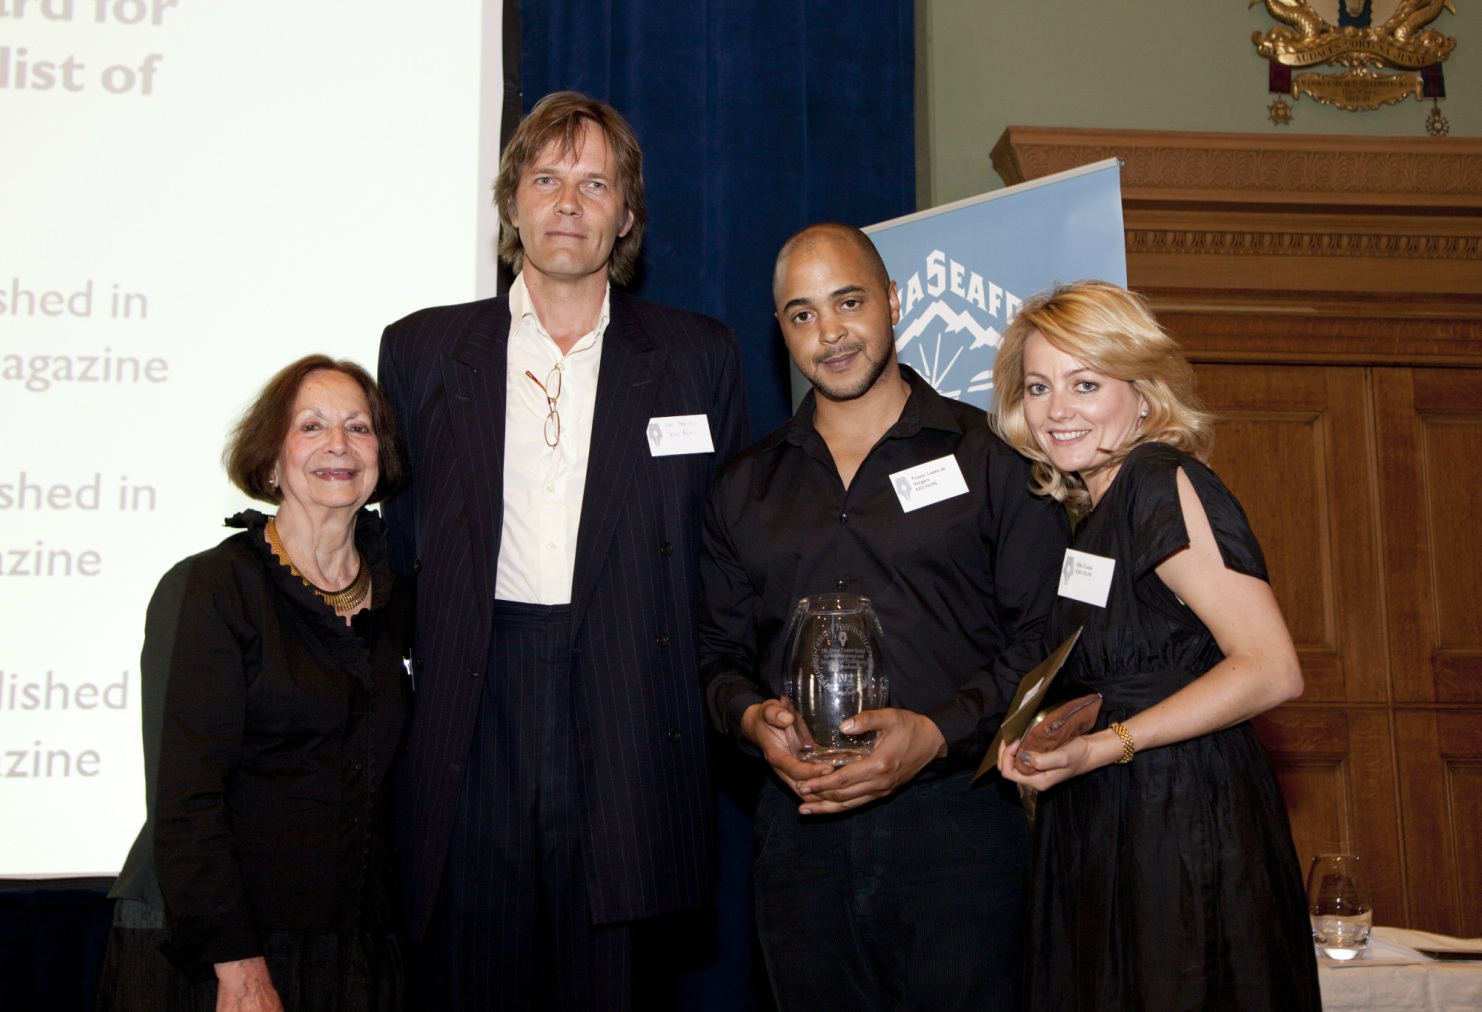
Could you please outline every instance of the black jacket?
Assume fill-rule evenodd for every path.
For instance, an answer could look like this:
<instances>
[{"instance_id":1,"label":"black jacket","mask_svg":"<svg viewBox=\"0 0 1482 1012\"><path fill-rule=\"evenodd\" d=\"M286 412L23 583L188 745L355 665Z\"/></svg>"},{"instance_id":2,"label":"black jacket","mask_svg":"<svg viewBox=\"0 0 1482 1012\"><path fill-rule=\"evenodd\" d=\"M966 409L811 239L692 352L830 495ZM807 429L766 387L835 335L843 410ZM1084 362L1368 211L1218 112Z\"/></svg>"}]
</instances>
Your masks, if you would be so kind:
<instances>
[{"instance_id":1,"label":"black jacket","mask_svg":"<svg viewBox=\"0 0 1482 1012\"><path fill-rule=\"evenodd\" d=\"M176 565L162 579L149 605L141 667L148 819L111 894L166 910L172 935L168 956L199 975L213 963L260 955L259 930L280 929L325 933L391 930L395 925L390 783L389 774L407 717L409 689L403 657L409 640L412 605L408 591L390 576L380 518L362 511L355 539L373 573L372 607L354 616L352 628L275 558L262 536L266 517L250 509L226 522L246 530Z\"/></svg>"},{"instance_id":2,"label":"black jacket","mask_svg":"<svg viewBox=\"0 0 1482 1012\"><path fill-rule=\"evenodd\" d=\"M594 923L625 921L699 905L708 894L710 787L695 635L700 537L706 492L719 468L746 443L746 417L736 337L716 320L659 306L613 290L603 346L571 597L572 743L580 755L582 854ZM510 316L506 297L420 311L388 327L382 339L379 377L393 405L412 469L412 485L386 504L393 564L400 576L416 579L418 616L414 660L416 710L401 774L400 848L410 931L415 939L426 926L440 885L485 680L502 674L487 669L502 525L507 357ZM646 431L654 417L706 414L715 452L652 456Z\"/></svg>"}]
</instances>

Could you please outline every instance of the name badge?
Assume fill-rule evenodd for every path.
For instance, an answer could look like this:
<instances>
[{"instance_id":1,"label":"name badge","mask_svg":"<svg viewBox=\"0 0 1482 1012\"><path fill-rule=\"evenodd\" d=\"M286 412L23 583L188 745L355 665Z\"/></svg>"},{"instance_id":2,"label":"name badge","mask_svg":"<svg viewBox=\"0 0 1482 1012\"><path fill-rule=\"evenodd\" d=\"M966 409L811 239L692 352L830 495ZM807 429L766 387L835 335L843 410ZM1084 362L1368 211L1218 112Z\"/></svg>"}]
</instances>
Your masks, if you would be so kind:
<instances>
[{"instance_id":1,"label":"name badge","mask_svg":"<svg viewBox=\"0 0 1482 1012\"><path fill-rule=\"evenodd\" d=\"M955 456L949 455L893 473L889 476L903 511L908 512L967 493L968 488Z\"/></svg>"},{"instance_id":2,"label":"name badge","mask_svg":"<svg viewBox=\"0 0 1482 1012\"><path fill-rule=\"evenodd\" d=\"M656 457L702 453L713 453L714 449L707 414L655 417L650 419L646 432L651 455Z\"/></svg>"},{"instance_id":3,"label":"name badge","mask_svg":"<svg viewBox=\"0 0 1482 1012\"><path fill-rule=\"evenodd\" d=\"M1059 595L1100 607L1105 607L1109 593L1116 560L1071 549L1066 549L1058 590Z\"/></svg>"}]
</instances>

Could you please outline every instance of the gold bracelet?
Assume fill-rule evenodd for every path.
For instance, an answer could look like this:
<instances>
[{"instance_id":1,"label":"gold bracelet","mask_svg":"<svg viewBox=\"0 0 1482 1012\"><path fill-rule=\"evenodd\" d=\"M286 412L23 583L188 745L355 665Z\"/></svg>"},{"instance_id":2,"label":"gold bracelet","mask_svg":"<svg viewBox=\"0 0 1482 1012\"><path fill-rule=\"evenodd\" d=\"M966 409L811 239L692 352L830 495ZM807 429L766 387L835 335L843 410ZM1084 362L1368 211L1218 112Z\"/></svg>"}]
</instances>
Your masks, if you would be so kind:
<instances>
[{"instance_id":1,"label":"gold bracelet","mask_svg":"<svg viewBox=\"0 0 1482 1012\"><path fill-rule=\"evenodd\" d=\"M1111 722L1108 726L1121 740L1123 752L1122 756L1113 764L1121 765L1130 763L1135 756L1136 748L1133 738L1129 730L1119 722Z\"/></svg>"}]
</instances>

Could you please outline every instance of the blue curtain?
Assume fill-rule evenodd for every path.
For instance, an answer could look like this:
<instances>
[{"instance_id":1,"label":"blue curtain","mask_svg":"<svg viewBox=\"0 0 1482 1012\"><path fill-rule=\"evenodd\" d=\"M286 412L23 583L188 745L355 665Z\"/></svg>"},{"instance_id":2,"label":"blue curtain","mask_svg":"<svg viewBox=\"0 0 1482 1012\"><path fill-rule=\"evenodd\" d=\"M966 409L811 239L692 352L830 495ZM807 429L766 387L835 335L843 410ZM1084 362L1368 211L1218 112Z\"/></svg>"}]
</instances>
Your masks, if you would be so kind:
<instances>
[{"instance_id":1,"label":"blue curtain","mask_svg":"<svg viewBox=\"0 0 1482 1012\"><path fill-rule=\"evenodd\" d=\"M909 0L854 0L850 3L792 0L526 0L521 5L522 110L553 90L574 89L609 102L630 120L642 143L651 216L636 293L656 301L702 312L730 324L740 336L754 432L760 437L790 414L785 354L771 317L770 278L774 254L788 234L824 219L863 225L915 211L913 96L914 74L913 5Z\"/></svg>"}]
</instances>

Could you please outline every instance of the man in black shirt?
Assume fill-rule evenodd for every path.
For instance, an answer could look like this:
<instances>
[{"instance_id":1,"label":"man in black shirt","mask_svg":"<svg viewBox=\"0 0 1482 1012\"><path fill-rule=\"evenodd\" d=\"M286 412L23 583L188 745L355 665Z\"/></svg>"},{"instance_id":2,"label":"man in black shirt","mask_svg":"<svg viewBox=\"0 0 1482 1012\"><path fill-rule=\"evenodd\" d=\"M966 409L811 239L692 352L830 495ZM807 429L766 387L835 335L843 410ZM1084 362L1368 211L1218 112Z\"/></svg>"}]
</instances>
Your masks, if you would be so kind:
<instances>
[{"instance_id":1,"label":"man in black shirt","mask_svg":"<svg viewBox=\"0 0 1482 1012\"><path fill-rule=\"evenodd\" d=\"M709 498L702 563L701 658L708 705L715 725L772 766L757 809L756 909L759 935L781 1009L877 1007L888 997L899 1008L1013 1008L1020 960L1019 936L1027 855L1025 817L998 780L972 790L972 771L990 741L1019 677L1044 655L1040 634L1070 530L1059 507L1029 494L1029 464L989 432L983 411L942 397L896 358L892 326L900 319L896 288L868 237L847 225L817 225L789 239L779 254L773 282L777 316L792 359L814 386L793 418L740 456L725 472ZM779 697L787 624L799 597L835 591L869 596L881 621L891 706L857 715L844 731L876 733L871 756L836 769L800 760L792 713Z\"/></svg>"}]
</instances>

